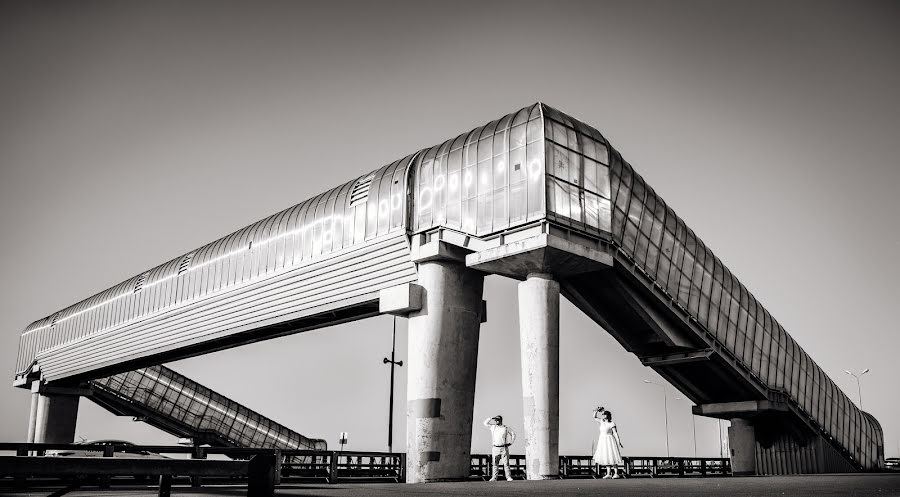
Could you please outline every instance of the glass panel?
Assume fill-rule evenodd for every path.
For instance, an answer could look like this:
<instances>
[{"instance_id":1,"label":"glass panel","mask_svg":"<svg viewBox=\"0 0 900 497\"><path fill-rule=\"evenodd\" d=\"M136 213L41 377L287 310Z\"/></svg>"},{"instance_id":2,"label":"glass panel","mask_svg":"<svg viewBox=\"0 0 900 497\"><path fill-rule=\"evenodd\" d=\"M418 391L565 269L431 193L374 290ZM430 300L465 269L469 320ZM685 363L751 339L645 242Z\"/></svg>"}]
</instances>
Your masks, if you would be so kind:
<instances>
[{"instance_id":1,"label":"glass panel","mask_svg":"<svg viewBox=\"0 0 900 497\"><path fill-rule=\"evenodd\" d=\"M656 272L656 277L657 281L664 289L667 285L667 281L669 276L669 272L671 268L671 264L668 258L661 255L658 259L658 266Z\"/></svg>"},{"instance_id":2,"label":"glass panel","mask_svg":"<svg viewBox=\"0 0 900 497\"><path fill-rule=\"evenodd\" d=\"M507 184L508 162L505 154L493 157L493 186L494 190L493 209L494 214L493 221L493 229L496 230L508 226L507 189Z\"/></svg>"},{"instance_id":3,"label":"glass panel","mask_svg":"<svg viewBox=\"0 0 900 497\"><path fill-rule=\"evenodd\" d=\"M553 165L548 171L548 173L562 179L569 180L570 157L568 151L560 146L555 144L550 147L550 155L547 160Z\"/></svg>"},{"instance_id":4,"label":"glass panel","mask_svg":"<svg viewBox=\"0 0 900 497\"><path fill-rule=\"evenodd\" d=\"M524 124L515 126L510 129L509 138L509 143L510 149L514 149L525 145L526 134L526 128Z\"/></svg>"},{"instance_id":5,"label":"glass panel","mask_svg":"<svg viewBox=\"0 0 900 497\"><path fill-rule=\"evenodd\" d=\"M584 188L588 191L596 193L599 193L599 189L597 183L597 171L600 166L595 162L589 159L584 159L583 162Z\"/></svg>"},{"instance_id":6,"label":"glass panel","mask_svg":"<svg viewBox=\"0 0 900 497\"><path fill-rule=\"evenodd\" d=\"M477 194L480 196L492 193L492 161L483 161L478 164L477 169Z\"/></svg>"},{"instance_id":7,"label":"glass panel","mask_svg":"<svg viewBox=\"0 0 900 497\"><path fill-rule=\"evenodd\" d=\"M566 217L570 217L570 210L569 205L570 201L569 192L569 185L561 181L553 176L549 176L548 179L551 189L548 193L550 201L551 211L561 216Z\"/></svg>"},{"instance_id":8,"label":"glass panel","mask_svg":"<svg viewBox=\"0 0 900 497\"><path fill-rule=\"evenodd\" d=\"M536 119L531 121L527 125L527 142L530 143L542 139L541 128L541 119Z\"/></svg>"},{"instance_id":9,"label":"glass panel","mask_svg":"<svg viewBox=\"0 0 900 497\"><path fill-rule=\"evenodd\" d=\"M446 215L448 225L452 227L460 227L461 176L462 160L462 150L458 149L450 153L448 161L448 189Z\"/></svg>"},{"instance_id":10,"label":"glass panel","mask_svg":"<svg viewBox=\"0 0 900 497\"><path fill-rule=\"evenodd\" d=\"M479 141L478 148L478 160L479 162L487 160L491 158L493 154L493 141L491 136L486 138Z\"/></svg>"},{"instance_id":11,"label":"glass panel","mask_svg":"<svg viewBox=\"0 0 900 497\"><path fill-rule=\"evenodd\" d=\"M544 150L543 141L538 141L527 145L527 157L528 189L527 198L529 219L531 219L543 216L545 203L544 176Z\"/></svg>"},{"instance_id":12,"label":"glass panel","mask_svg":"<svg viewBox=\"0 0 900 497\"><path fill-rule=\"evenodd\" d=\"M405 199L404 184L404 179L405 173L404 168L399 167L394 171L391 189L391 195L390 199L391 207L391 227L394 228L400 227L403 222L403 207ZM336 218L335 235L339 237L342 227L342 218L344 214L343 202L339 200L335 213ZM339 238L337 243L340 243Z\"/></svg>"},{"instance_id":13,"label":"glass panel","mask_svg":"<svg viewBox=\"0 0 900 497\"><path fill-rule=\"evenodd\" d=\"M611 208L609 200L602 198L598 198L598 228L609 233L612 230L611 225L612 216L611 212Z\"/></svg>"},{"instance_id":14,"label":"glass panel","mask_svg":"<svg viewBox=\"0 0 900 497\"><path fill-rule=\"evenodd\" d=\"M568 134L565 127L561 124L555 121L551 121L552 136L552 140L558 144L564 147L568 145Z\"/></svg>"},{"instance_id":15,"label":"glass panel","mask_svg":"<svg viewBox=\"0 0 900 497\"><path fill-rule=\"evenodd\" d=\"M433 226L432 219L433 186L434 182L433 174L434 170L433 160L426 157L419 168L419 177L417 193L417 200L415 204L420 227L426 227ZM361 207L357 205L357 210Z\"/></svg>"},{"instance_id":16,"label":"glass panel","mask_svg":"<svg viewBox=\"0 0 900 497\"><path fill-rule=\"evenodd\" d=\"M602 197L610 198L610 191L609 168L603 165L598 165L597 172L597 182L598 192Z\"/></svg>"},{"instance_id":17,"label":"glass panel","mask_svg":"<svg viewBox=\"0 0 900 497\"><path fill-rule=\"evenodd\" d=\"M447 156L440 156L435 158L434 165L433 208L433 221L434 225L444 225L446 221L447 175ZM389 199L383 199L379 202L387 200L389 206Z\"/></svg>"},{"instance_id":18,"label":"glass panel","mask_svg":"<svg viewBox=\"0 0 900 497\"><path fill-rule=\"evenodd\" d=\"M385 170L381 177L380 186L378 193L378 208L377 206L378 225L377 232L379 236L387 233L390 226L391 200L391 185L393 181L393 177ZM330 251L331 247L332 233L331 213L326 209L323 220L323 250ZM444 181L444 173L440 171L440 182ZM438 174L435 174L435 183L438 183ZM435 169L436 173L438 169L436 165ZM329 204L333 207L333 202Z\"/></svg>"},{"instance_id":19,"label":"glass panel","mask_svg":"<svg viewBox=\"0 0 900 497\"><path fill-rule=\"evenodd\" d=\"M509 176L510 188L509 211L510 219L512 222L524 220L527 212L526 190L527 180L527 169L525 159L525 148L520 148L510 153L509 164Z\"/></svg>"},{"instance_id":20,"label":"glass panel","mask_svg":"<svg viewBox=\"0 0 900 497\"><path fill-rule=\"evenodd\" d=\"M508 136L508 131L503 130L495 134L493 138L493 155L499 155L508 153L509 148L507 140Z\"/></svg>"},{"instance_id":21,"label":"glass panel","mask_svg":"<svg viewBox=\"0 0 900 497\"><path fill-rule=\"evenodd\" d=\"M569 167L569 178L562 177L567 180L572 184L577 185L581 188L583 188L582 170L583 168L582 160L580 155L572 151L568 151L569 161L568 159Z\"/></svg>"},{"instance_id":22,"label":"glass panel","mask_svg":"<svg viewBox=\"0 0 900 497\"><path fill-rule=\"evenodd\" d=\"M599 198L594 194L587 191L584 195L584 200L585 204L584 209L584 215L585 223L592 228L599 228L599 215L598 204Z\"/></svg>"}]
</instances>

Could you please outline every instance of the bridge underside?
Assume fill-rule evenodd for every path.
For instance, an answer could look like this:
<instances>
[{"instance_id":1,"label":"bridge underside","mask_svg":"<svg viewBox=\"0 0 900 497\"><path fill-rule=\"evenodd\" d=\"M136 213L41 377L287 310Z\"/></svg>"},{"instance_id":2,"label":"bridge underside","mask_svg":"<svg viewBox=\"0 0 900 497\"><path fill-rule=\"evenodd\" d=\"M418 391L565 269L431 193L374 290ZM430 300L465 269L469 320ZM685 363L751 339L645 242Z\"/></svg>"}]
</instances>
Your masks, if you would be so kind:
<instances>
[{"instance_id":1,"label":"bridge underside","mask_svg":"<svg viewBox=\"0 0 900 497\"><path fill-rule=\"evenodd\" d=\"M628 351L638 356L644 365L652 368L696 404L693 414L730 420L734 426L729 433L734 469L737 474L776 474L851 472L860 470L839 446L821 435L785 394L766 388L726 350L708 336L677 306L663 304L669 300L661 290L649 283L628 261L617 258L614 267L563 278L561 293L606 330Z\"/></svg>"}]
</instances>

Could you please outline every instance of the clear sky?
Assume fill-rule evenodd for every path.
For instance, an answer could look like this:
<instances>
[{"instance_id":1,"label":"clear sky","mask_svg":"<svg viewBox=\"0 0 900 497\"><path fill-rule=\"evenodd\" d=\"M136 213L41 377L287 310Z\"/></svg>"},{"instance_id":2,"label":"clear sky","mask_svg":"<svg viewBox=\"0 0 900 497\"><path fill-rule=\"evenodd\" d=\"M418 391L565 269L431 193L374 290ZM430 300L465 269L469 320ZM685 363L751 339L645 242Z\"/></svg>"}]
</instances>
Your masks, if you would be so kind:
<instances>
[{"instance_id":1,"label":"clear sky","mask_svg":"<svg viewBox=\"0 0 900 497\"><path fill-rule=\"evenodd\" d=\"M900 396L897 386L900 220L900 165L895 158L900 135L899 3L893 2L468 2L397 3L74 2L0 3L0 366L11 383L19 333L28 323L232 231L378 167L539 100L598 127L852 399L857 399L856 382L843 371L872 368L862 381L863 406L883 423L889 457L900 450ZM309 436L325 438L334 447L339 431L349 431L351 450L385 450L386 425L391 318L381 317L171 363L174 369ZM665 454L662 391L641 380L663 381L565 300L561 310L561 453L586 455L596 434L590 410L600 402L616 413L627 455ZM514 281L492 276L485 281L490 320L482 327L474 421L500 413L521 433L522 406ZM173 437L81 401L77 433L86 438L116 437L144 443L174 443ZM8 385L0 390L0 441L24 440L30 396ZM693 454L690 403L670 389L668 404L672 454ZM696 418L698 454L718 456L717 422ZM405 367L398 370L395 441L405 440ZM488 432L475 425L473 447L487 451ZM406 322L398 320L398 357L405 360Z\"/></svg>"}]
</instances>

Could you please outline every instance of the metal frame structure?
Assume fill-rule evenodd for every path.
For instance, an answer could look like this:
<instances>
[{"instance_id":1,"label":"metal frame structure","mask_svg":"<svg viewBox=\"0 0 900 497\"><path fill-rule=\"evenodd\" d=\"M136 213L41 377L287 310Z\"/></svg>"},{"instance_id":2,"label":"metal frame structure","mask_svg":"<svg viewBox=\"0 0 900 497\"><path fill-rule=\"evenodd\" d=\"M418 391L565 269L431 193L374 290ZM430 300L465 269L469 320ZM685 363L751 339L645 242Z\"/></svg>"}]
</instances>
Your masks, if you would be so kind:
<instances>
[{"instance_id":1,"label":"metal frame structure","mask_svg":"<svg viewBox=\"0 0 900 497\"><path fill-rule=\"evenodd\" d=\"M550 258L559 263L560 292L697 404L696 414L725 418L747 417L760 427L756 448L759 471L790 472L877 469L883 465L883 436L877 421L854 404L721 261L597 130L540 102L394 162L150 270L26 327L20 342L15 383L22 387L35 380L60 383L88 380L199 353L376 314L380 290L416 281L422 249L435 240L467 252L464 265L481 271L524 278L522 270L495 262L517 251L524 240L544 240ZM814 462L802 462L803 452L815 447ZM570 259L556 256L567 253L603 255ZM789 452L797 456L788 461L780 455Z\"/></svg>"}]
</instances>

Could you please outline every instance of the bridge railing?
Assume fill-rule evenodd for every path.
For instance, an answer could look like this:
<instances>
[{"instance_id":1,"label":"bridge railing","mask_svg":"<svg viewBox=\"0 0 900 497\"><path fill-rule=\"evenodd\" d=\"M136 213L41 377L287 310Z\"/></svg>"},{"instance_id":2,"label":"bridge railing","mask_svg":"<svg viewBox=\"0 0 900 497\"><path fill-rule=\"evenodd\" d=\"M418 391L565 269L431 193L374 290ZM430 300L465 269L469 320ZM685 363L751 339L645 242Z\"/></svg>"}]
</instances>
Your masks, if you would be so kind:
<instances>
[{"instance_id":1,"label":"bridge railing","mask_svg":"<svg viewBox=\"0 0 900 497\"><path fill-rule=\"evenodd\" d=\"M486 480L491 477L491 462L492 456L485 454L471 454L470 479L479 479ZM509 463L511 476L515 479L526 479L526 460L525 455L510 454L509 457ZM501 462L499 474L505 478L505 471Z\"/></svg>"},{"instance_id":2,"label":"bridge railing","mask_svg":"<svg viewBox=\"0 0 900 497\"><path fill-rule=\"evenodd\" d=\"M163 456L157 459L164 462L173 460L171 456L199 460L206 459L210 456L224 456L233 460L248 460L257 455L274 455L276 460L276 482L286 481L321 480L331 483L339 481L384 481L404 482L406 475L406 453L391 453L348 451L283 450L263 448L207 447L140 445L122 444L92 444L0 443L0 455L31 456L44 456L60 462L68 458L81 460L84 456L91 458L111 458L132 457L136 454L144 456L150 454ZM101 472L91 475L101 477L101 486L109 486L109 480ZM201 485L201 479L194 477L191 482L195 487ZM0 467L0 480L6 476ZM60 455L68 452L74 456Z\"/></svg>"},{"instance_id":3,"label":"bridge railing","mask_svg":"<svg viewBox=\"0 0 900 497\"><path fill-rule=\"evenodd\" d=\"M646 476L652 477L673 476L680 477L701 476L726 476L731 475L731 469L730 458L692 458L670 457L624 457L626 475L633 477Z\"/></svg>"},{"instance_id":4,"label":"bridge railing","mask_svg":"<svg viewBox=\"0 0 900 497\"><path fill-rule=\"evenodd\" d=\"M115 444L60 444L0 443L0 455L43 456L54 451L76 451L76 457L91 453L94 458L130 457L136 454L159 454L197 460L206 459L210 456L226 457L235 460L248 460L257 455L275 456L275 483L310 480L320 480L328 483L356 481L383 481L404 482L406 478L406 453L394 453L347 451L282 450L263 448L204 447ZM731 474L730 460L725 458L634 457L624 457L624 471L630 477L684 477L723 476ZM560 456L560 478L599 478L603 469L593 464L591 456ZM472 454L469 479L488 480L491 476L491 456L487 454ZM526 479L526 457L520 454L514 454L509 457L511 476L515 479ZM100 477L100 486L110 486L110 476L95 468L91 475ZM219 478L214 481L226 483L232 480L242 480L243 474ZM201 478L196 475L186 474L181 476L192 476L191 485L201 486ZM60 463L68 456L59 456L52 458ZM7 476L0 467L0 480ZM160 458L163 464L172 457ZM502 464L499 472L506 477ZM213 482L205 477L207 483Z\"/></svg>"},{"instance_id":5,"label":"bridge railing","mask_svg":"<svg viewBox=\"0 0 900 497\"><path fill-rule=\"evenodd\" d=\"M339 481L356 480L382 480L398 482L404 482L406 474L406 453L390 453L347 451L281 451L283 458L281 469L282 480L301 479L319 479L332 483Z\"/></svg>"},{"instance_id":6,"label":"bridge railing","mask_svg":"<svg viewBox=\"0 0 900 497\"><path fill-rule=\"evenodd\" d=\"M677 477L706 476L726 476L731 475L730 459L726 458L640 457L639 457L623 457L625 474L630 477L658 477L673 476ZM605 468L601 467L598 474L598 466L594 464L591 456L564 456L559 456L559 478L600 478ZM470 478L488 480L491 476L491 456L484 454L472 454ZM524 455L513 454L509 456L510 471L513 479L526 479L526 459ZM504 467L501 463L499 472L501 476L505 477Z\"/></svg>"}]
</instances>

